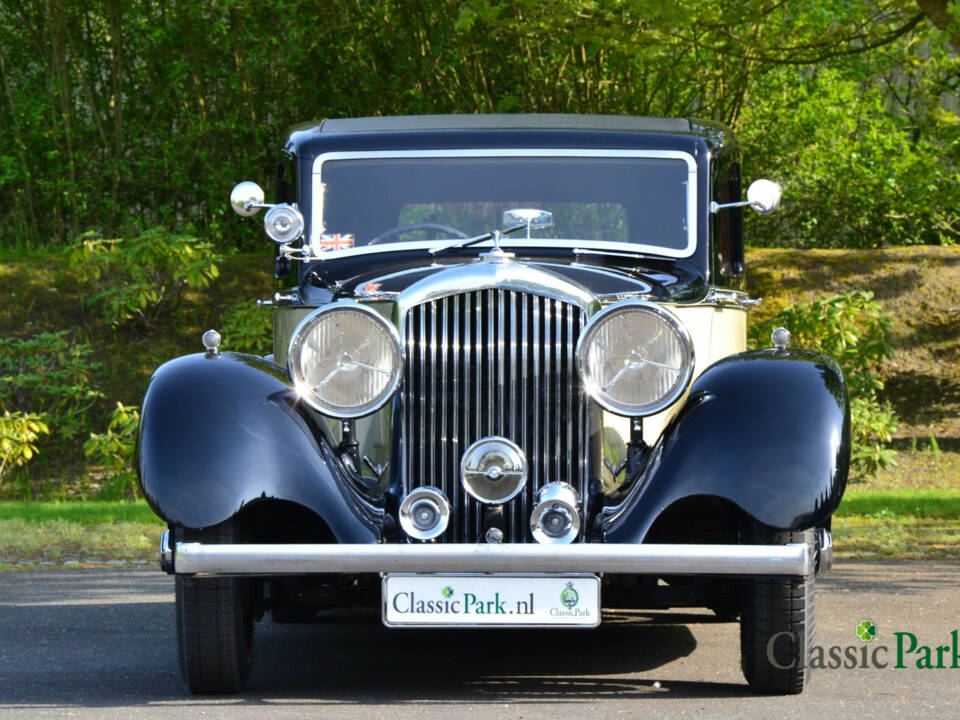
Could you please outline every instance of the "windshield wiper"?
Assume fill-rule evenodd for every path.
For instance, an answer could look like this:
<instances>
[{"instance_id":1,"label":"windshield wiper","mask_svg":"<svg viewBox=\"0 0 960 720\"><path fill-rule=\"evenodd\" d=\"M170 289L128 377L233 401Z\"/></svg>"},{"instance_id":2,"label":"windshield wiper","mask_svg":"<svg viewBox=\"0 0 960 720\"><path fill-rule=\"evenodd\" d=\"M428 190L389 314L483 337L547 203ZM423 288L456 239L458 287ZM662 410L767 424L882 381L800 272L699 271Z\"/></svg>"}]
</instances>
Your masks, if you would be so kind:
<instances>
[{"instance_id":1,"label":"windshield wiper","mask_svg":"<svg viewBox=\"0 0 960 720\"><path fill-rule=\"evenodd\" d=\"M520 224L505 229L501 231L497 230L485 233L478 236L462 240L458 240L447 245L430 249L428 254L435 255L450 249L467 247L487 240L496 239L498 235L507 235L528 226L525 224Z\"/></svg>"},{"instance_id":2,"label":"windshield wiper","mask_svg":"<svg viewBox=\"0 0 960 720\"><path fill-rule=\"evenodd\" d=\"M599 249L573 248L572 252L576 255L604 255L614 257L619 257L637 259L645 259L651 256L626 251L622 251Z\"/></svg>"}]
</instances>

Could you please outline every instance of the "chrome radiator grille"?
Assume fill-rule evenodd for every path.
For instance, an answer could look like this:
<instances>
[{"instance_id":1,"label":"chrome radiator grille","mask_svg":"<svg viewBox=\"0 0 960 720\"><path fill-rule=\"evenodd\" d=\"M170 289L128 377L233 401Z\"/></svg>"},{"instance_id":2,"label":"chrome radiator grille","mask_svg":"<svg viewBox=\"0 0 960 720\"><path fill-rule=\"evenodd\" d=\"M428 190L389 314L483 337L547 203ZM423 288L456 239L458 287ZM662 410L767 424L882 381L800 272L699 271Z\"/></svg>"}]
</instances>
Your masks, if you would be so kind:
<instances>
[{"instance_id":1,"label":"chrome radiator grille","mask_svg":"<svg viewBox=\"0 0 960 720\"><path fill-rule=\"evenodd\" d=\"M455 295L414 306L407 315L404 328L406 359L402 396L403 406L402 451L405 492L427 484L440 488L451 502L451 523L442 539L448 542L476 542L481 535L484 507L464 491L459 478L459 460L468 446L480 438L498 435L514 441L526 454L530 475L525 490L502 508L506 541L531 542L528 523L538 487L560 479L575 487L584 501L587 497L588 467L586 404L575 368L574 350L585 319L580 307L541 296L507 290L491 289Z\"/></svg>"}]
</instances>

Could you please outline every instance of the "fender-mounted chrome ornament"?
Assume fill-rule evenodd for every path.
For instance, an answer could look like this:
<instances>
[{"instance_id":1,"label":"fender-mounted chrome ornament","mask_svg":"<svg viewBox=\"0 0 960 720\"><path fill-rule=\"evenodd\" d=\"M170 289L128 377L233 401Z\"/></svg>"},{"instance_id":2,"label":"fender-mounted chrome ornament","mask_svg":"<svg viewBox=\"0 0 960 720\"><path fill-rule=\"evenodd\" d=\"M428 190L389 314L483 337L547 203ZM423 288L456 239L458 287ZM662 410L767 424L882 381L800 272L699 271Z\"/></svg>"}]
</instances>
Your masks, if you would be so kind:
<instances>
[{"instance_id":1,"label":"fender-mounted chrome ornament","mask_svg":"<svg viewBox=\"0 0 960 720\"><path fill-rule=\"evenodd\" d=\"M218 348L222 341L221 335L215 329L209 329L203 333L201 340L206 352L206 357L218 357L219 353Z\"/></svg>"},{"instance_id":2,"label":"fender-mounted chrome ornament","mask_svg":"<svg viewBox=\"0 0 960 720\"><path fill-rule=\"evenodd\" d=\"M774 330L771 335L771 341L778 352L786 352L787 347L791 339L791 332L786 328L781 326Z\"/></svg>"}]
</instances>

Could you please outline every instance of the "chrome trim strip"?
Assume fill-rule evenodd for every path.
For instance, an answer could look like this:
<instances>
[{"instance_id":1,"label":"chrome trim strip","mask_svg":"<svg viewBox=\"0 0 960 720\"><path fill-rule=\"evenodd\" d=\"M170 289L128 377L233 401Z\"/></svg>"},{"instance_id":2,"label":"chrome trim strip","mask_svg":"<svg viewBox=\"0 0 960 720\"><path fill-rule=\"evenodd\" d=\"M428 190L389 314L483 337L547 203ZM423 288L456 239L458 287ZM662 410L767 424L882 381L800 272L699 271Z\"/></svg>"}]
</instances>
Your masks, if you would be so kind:
<instances>
[{"instance_id":1,"label":"chrome trim strip","mask_svg":"<svg viewBox=\"0 0 960 720\"><path fill-rule=\"evenodd\" d=\"M575 371L574 358L574 352L575 344L573 340L574 336L573 313L571 308L567 305L565 312L567 319L567 332L565 345L567 349L567 371L568 375L567 390L567 419L566 426L567 442L566 449L568 456L566 460L567 476L566 481L573 487L578 487L575 477L575 470L578 464L572 461L571 455L573 447L572 422L574 410L574 402L573 383L569 381ZM586 452L586 447L580 447L580 453ZM586 497L582 493L580 497Z\"/></svg>"},{"instance_id":2,"label":"chrome trim strip","mask_svg":"<svg viewBox=\"0 0 960 720\"><path fill-rule=\"evenodd\" d=\"M449 345L447 327L449 311L450 298L445 298L441 301L442 307L443 326L441 330L440 340L441 346L441 357L440 368L441 376L440 391L441 395L440 424L441 463L440 472L443 484L447 484L448 477L447 472L447 446L450 439L446 436L449 421L447 413L447 373L448 351ZM457 478L451 478L453 487L457 486ZM454 508L456 499L455 490L451 494L454 500ZM434 315L434 324L437 319Z\"/></svg>"},{"instance_id":3,"label":"chrome trim strip","mask_svg":"<svg viewBox=\"0 0 960 720\"><path fill-rule=\"evenodd\" d=\"M536 297L525 293L520 293L521 307L521 328L522 336L520 348L521 352L521 390L519 394L521 398L521 423L525 425L529 420L526 389L528 385L528 339L530 331L529 322L529 305L531 301L536 302ZM529 503L529 493L522 493L521 498L521 527L525 527L531 509ZM524 441L526 438L526 426L522 430ZM534 437L536 437L536 428L534 428ZM526 538L526 532L522 537Z\"/></svg>"},{"instance_id":4,"label":"chrome trim strip","mask_svg":"<svg viewBox=\"0 0 960 720\"><path fill-rule=\"evenodd\" d=\"M475 369L476 379L474 403L475 407L474 418L477 438L484 436L482 428L483 412L481 407L483 372L482 364L485 345L483 341L482 318L482 310L483 292L479 290L473 293L472 301L473 315L474 343L476 362ZM478 536L480 527L480 508L474 503L468 502L468 508L472 506L475 511L474 515L473 534Z\"/></svg>"},{"instance_id":5,"label":"chrome trim strip","mask_svg":"<svg viewBox=\"0 0 960 720\"><path fill-rule=\"evenodd\" d=\"M420 410L419 418L414 420L423 423L426 417L426 368L428 364L425 349L426 342L424 314L421 309L419 321L420 367L420 396L419 400ZM419 469L422 475L421 482L432 483L432 479L428 473L425 464L425 457L426 453L425 442L426 433L421 431L419 447Z\"/></svg>"},{"instance_id":6,"label":"chrome trim strip","mask_svg":"<svg viewBox=\"0 0 960 720\"><path fill-rule=\"evenodd\" d=\"M542 402L543 410L543 428L552 429L556 426L551 423L551 402L554 384L551 364L552 352L551 354L552 343L550 342L551 322L553 308L550 300L545 299L543 321L544 325L543 336L544 365ZM542 458L543 466L543 484L547 484L555 479L552 475L554 471L553 457L557 456L556 452L551 453L552 445L557 439L551 436L549 444L547 438L543 438L542 447L543 454Z\"/></svg>"},{"instance_id":7,"label":"chrome trim strip","mask_svg":"<svg viewBox=\"0 0 960 720\"><path fill-rule=\"evenodd\" d=\"M542 478L544 474L541 458L540 447L543 432L541 418L542 404L541 400L542 396L540 385L540 361L541 355L540 340L544 335L540 328L541 322L540 304L546 300L541 297L532 297L533 311L532 365L533 385L533 394L531 401L533 408L533 430L532 434L533 440L531 471L533 478Z\"/></svg>"},{"instance_id":8,"label":"chrome trim strip","mask_svg":"<svg viewBox=\"0 0 960 720\"><path fill-rule=\"evenodd\" d=\"M552 246L592 247L632 252L646 252L661 256L681 258L691 256L696 249L698 225L697 169L696 160L691 154L684 151L604 149L505 148L501 149L466 149L335 152L321 154L313 161L312 205L310 229L310 245L314 246L326 229L323 225L323 211L324 195L322 177L322 166L328 161L374 159L464 157L589 157L667 159L683 160L688 167L687 190L687 246L680 250L623 242L573 240L551 242ZM436 247L437 241L394 242L389 245L363 246L346 250L323 252L318 259L342 256ZM543 247L544 242L517 240L508 244L515 246Z\"/></svg>"},{"instance_id":9,"label":"chrome trim strip","mask_svg":"<svg viewBox=\"0 0 960 720\"><path fill-rule=\"evenodd\" d=\"M454 397L459 399L459 382L463 383L464 389L465 407L455 411L453 420L455 429L456 440L454 447L454 460L461 456L461 443L465 443L469 433L467 426L467 420L470 411L469 374L469 366L466 360L469 344L469 331L465 328L462 348L460 341L460 324L461 320L460 295L453 295L454 353ZM457 538L461 532L460 521L466 517L468 499L457 476L454 484L454 508L461 506L461 511L455 512L454 533ZM459 380L459 367L464 367L464 379ZM456 431L462 427L462 434Z\"/></svg>"},{"instance_id":10,"label":"chrome trim strip","mask_svg":"<svg viewBox=\"0 0 960 720\"><path fill-rule=\"evenodd\" d=\"M813 568L812 548L804 543L781 545L616 544L586 543L566 545L510 544L226 544L176 543L175 569L178 574L293 574L383 572L594 572L643 574L742 575L809 575Z\"/></svg>"}]
</instances>

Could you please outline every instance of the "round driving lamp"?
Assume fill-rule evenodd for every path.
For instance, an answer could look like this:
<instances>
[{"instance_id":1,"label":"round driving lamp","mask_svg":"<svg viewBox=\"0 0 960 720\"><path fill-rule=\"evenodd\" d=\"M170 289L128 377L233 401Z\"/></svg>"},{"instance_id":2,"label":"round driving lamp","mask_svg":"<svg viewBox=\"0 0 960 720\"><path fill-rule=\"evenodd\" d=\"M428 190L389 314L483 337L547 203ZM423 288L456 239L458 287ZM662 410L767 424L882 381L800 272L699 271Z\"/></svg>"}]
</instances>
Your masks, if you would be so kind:
<instances>
[{"instance_id":1,"label":"round driving lamp","mask_svg":"<svg viewBox=\"0 0 960 720\"><path fill-rule=\"evenodd\" d=\"M490 504L502 504L516 496L526 484L528 473L527 460L522 450L517 444L506 438L497 436L480 439L469 446L461 458L461 482L466 492L479 501Z\"/></svg>"},{"instance_id":2,"label":"round driving lamp","mask_svg":"<svg viewBox=\"0 0 960 720\"><path fill-rule=\"evenodd\" d=\"M449 502L444 494L439 489L432 487L421 487L408 494L400 506L399 517L401 527L410 537L420 540L428 540L437 537L445 532L449 521L450 509Z\"/></svg>"},{"instance_id":3,"label":"round driving lamp","mask_svg":"<svg viewBox=\"0 0 960 720\"><path fill-rule=\"evenodd\" d=\"M299 395L309 404L322 413L336 418L353 418L366 415L378 409L392 397L401 380L403 360L401 342L395 327L374 310L358 303L339 302L316 310L301 321L291 337L288 355L288 370Z\"/></svg>"},{"instance_id":4,"label":"round driving lamp","mask_svg":"<svg viewBox=\"0 0 960 720\"><path fill-rule=\"evenodd\" d=\"M537 495L537 503L531 516L530 523L531 533L537 542L543 544L556 544L573 542L579 534L581 519L578 509L580 502L579 495L572 486L564 482L552 482L541 487Z\"/></svg>"},{"instance_id":5,"label":"round driving lamp","mask_svg":"<svg viewBox=\"0 0 960 720\"><path fill-rule=\"evenodd\" d=\"M654 414L668 407L681 397L690 383L694 367L693 345L686 329L673 314L657 304L640 300L628 300L606 308L591 319L580 338L576 348L577 367L584 389L600 406L619 415L634 417Z\"/></svg>"},{"instance_id":6,"label":"round driving lamp","mask_svg":"<svg viewBox=\"0 0 960 720\"><path fill-rule=\"evenodd\" d=\"M264 225L266 233L277 244L286 244L297 240L303 232L304 226L304 218L298 209L290 205L280 204L270 208L264 216Z\"/></svg>"}]
</instances>

